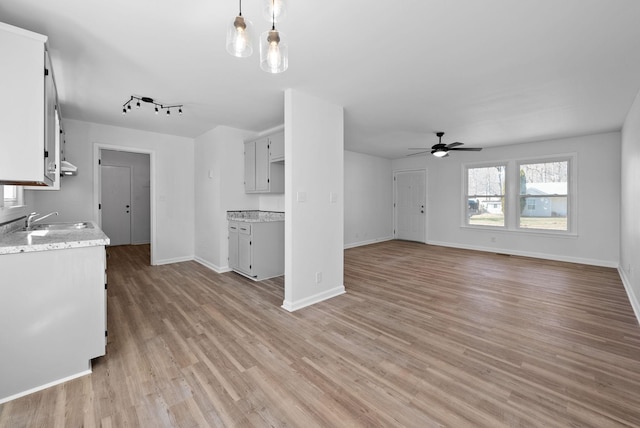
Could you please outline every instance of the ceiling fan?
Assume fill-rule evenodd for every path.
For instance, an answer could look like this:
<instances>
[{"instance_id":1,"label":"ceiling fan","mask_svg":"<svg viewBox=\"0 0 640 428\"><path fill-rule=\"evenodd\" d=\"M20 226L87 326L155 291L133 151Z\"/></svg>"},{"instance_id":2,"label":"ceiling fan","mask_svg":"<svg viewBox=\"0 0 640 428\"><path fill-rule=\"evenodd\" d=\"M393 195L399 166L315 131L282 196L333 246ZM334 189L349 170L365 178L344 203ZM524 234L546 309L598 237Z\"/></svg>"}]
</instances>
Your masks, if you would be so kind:
<instances>
[{"instance_id":1,"label":"ceiling fan","mask_svg":"<svg viewBox=\"0 0 640 428\"><path fill-rule=\"evenodd\" d=\"M458 147L464 144L460 142L455 142L447 145L442 143L441 140L442 136L444 136L445 132L438 132L435 134L439 137L439 142L431 147L430 153L437 157L443 157L448 156L448 152L453 150L464 151L481 151L483 148L464 148ZM409 150L421 150L421 151L407 155L408 156L419 155L430 151L423 148L409 148Z\"/></svg>"}]
</instances>

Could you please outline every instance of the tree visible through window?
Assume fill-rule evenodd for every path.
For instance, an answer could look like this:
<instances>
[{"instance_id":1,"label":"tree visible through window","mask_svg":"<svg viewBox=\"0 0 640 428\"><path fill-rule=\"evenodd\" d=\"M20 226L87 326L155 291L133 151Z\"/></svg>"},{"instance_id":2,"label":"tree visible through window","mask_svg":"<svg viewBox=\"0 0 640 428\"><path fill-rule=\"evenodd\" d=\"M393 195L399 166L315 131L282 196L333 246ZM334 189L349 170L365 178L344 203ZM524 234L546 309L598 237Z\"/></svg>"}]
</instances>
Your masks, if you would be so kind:
<instances>
[{"instance_id":1,"label":"tree visible through window","mask_svg":"<svg viewBox=\"0 0 640 428\"><path fill-rule=\"evenodd\" d=\"M478 167L471 167L467 169L467 224L471 225L492 226L499 226L504 227L505 223L505 195L506 165L494 165L496 166Z\"/></svg>"}]
</instances>

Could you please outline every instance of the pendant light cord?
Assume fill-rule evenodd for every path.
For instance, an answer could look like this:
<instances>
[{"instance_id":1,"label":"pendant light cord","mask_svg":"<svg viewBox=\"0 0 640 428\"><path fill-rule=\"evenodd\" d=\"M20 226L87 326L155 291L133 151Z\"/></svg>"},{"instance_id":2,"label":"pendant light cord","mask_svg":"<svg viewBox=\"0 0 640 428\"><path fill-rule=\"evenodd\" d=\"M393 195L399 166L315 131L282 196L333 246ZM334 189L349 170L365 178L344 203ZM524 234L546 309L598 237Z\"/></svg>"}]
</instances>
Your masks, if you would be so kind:
<instances>
[{"instance_id":1,"label":"pendant light cord","mask_svg":"<svg viewBox=\"0 0 640 428\"><path fill-rule=\"evenodd\" d=\"M275 0L272 0L272 31L275 31Z\"/></svg>"},{"instance_id":2,"label":"pendant light cord","mask_svg":"<svg viewBox=\"0 0 640 428\"><path fill-rule=\"evenodd\" d=\"M242 7L242 0L239 0L239 16L242 16L242 11L241 13Z\"/></svg>"}]
</instances>

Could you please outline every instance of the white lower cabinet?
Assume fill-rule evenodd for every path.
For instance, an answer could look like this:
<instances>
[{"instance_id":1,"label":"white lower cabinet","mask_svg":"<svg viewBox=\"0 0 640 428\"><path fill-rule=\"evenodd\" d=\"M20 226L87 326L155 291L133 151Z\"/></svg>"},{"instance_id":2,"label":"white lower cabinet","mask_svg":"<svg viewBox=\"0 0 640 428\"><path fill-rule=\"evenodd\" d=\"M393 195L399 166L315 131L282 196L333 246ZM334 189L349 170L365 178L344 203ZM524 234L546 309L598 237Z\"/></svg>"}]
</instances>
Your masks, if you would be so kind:
<instances>
[{"instance_id":1,"label":"white lower cabinet","mask_svg":"<svg viewBox=\"0 0 640 428\"><path fill-rule=\"evenodd\" d=\"M249 222L239 221L229 221L229 267L235 271L256 280L262 280L284 274L284 221Z\"/></svg>"},{"instance_id":2,"label":"white lower cabinet","mask_svg":"<svg viewBox=\"0 0 640 428\"><path fill-rule=\"evenodd\" d=\"M0 271L3 277L0 289L0 397L0 403L59 382L89 373L92 359L106 354L106 313L105 272L106 262L104 246L87 247L0 255Z\"/></svg>"}]
</instances>

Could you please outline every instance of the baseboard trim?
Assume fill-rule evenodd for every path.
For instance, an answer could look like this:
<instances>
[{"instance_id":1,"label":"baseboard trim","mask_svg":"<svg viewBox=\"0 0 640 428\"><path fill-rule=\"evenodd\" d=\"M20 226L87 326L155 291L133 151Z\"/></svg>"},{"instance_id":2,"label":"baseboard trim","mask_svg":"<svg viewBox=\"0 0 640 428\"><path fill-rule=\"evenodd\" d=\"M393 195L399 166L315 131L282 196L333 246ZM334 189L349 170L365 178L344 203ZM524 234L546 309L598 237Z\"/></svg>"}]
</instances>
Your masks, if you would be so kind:
<instances>
[{"instance_id":1,"label":"baseboard trim","mask_svg":"<svg viewBox=\"0 0 640 428\"><path fill-rule=\"evenodd\" d=\"M219 274L224 273L232 271L231 270L228 266L226 267L220 267L203 259L199 257L195 257L194 260L195 261Z\"/></svg>"},{"instance_id":2,"label":"baseboard trim","mask_svg":"<svg viewBox=\"0 0 640 428\"><path fill-rule=\"evenodd\" d=\"M614 268L618 268L618 263L613 261L606 261L565 256L551 254L522 251L515 251L507 249L486 247L453 243L436 241L428 241L427 244L447 247L464 249L487 252L504 254L541 259L556 261L590 265L602 267Z\"/></svg>"},{"instance_id":3,"label":"baseboard trim","mask_svg":"<svg viewBox=\"0 0 640 428\"><path fill-rule=\"evenodd\" d=\"M293 312L303 308L329 299L346 293L344 285L341 285L332 289L322 292L294 302L284 300L281 307L290 312Z\"/></svg>"},{"instance_id":4,"label":"baseboard trim","mask_svg":"<svg viewBox=\"0 0 640 428\"><path fill-rule=\"evenodd\" d=\"M629 279L626 275L625 271L620 267L618 267L618 271L629 300L637 320L640 326L640 300L635 294L631 285L631 281Z\"/></svg>"},{"instance_id":5,"label":"baseboard trim","mask_svg":"<svg viewBox=\"0 0 640 428\"><path fill-rule=\"evenodd\" d=\"M22 397L57 385L92 373L91 367L88 370L80 372L64 378L50 382L46 384L12 395L4 398L0 398L0 405L8 402Z\"/></svg>"},{"instance_id":6,"label":"baseboard trim","mask_svg":"<svg viewBox=\"0 0 640 428\"><path fill-rule=\"evenodd\" d=\"M389 241L394 239L393 236L388 236L390 237L377 238L369 240L356 242L354 243L346 244L344 245L344 249L346 249L358 247L372 244L382 242Z\"/></svg>"},{"instance_id":7,"label":"baseboard trim","mask_svg":"<svg viewBox=\"0 0 640 428\"><path fill-rule=\"evenodd\" d=\"M186 256L184 257L173 258L171 259L156 260L155 265L161 265L177 263L195 260L193 256Z\"/></svg>"}]
</instances>

